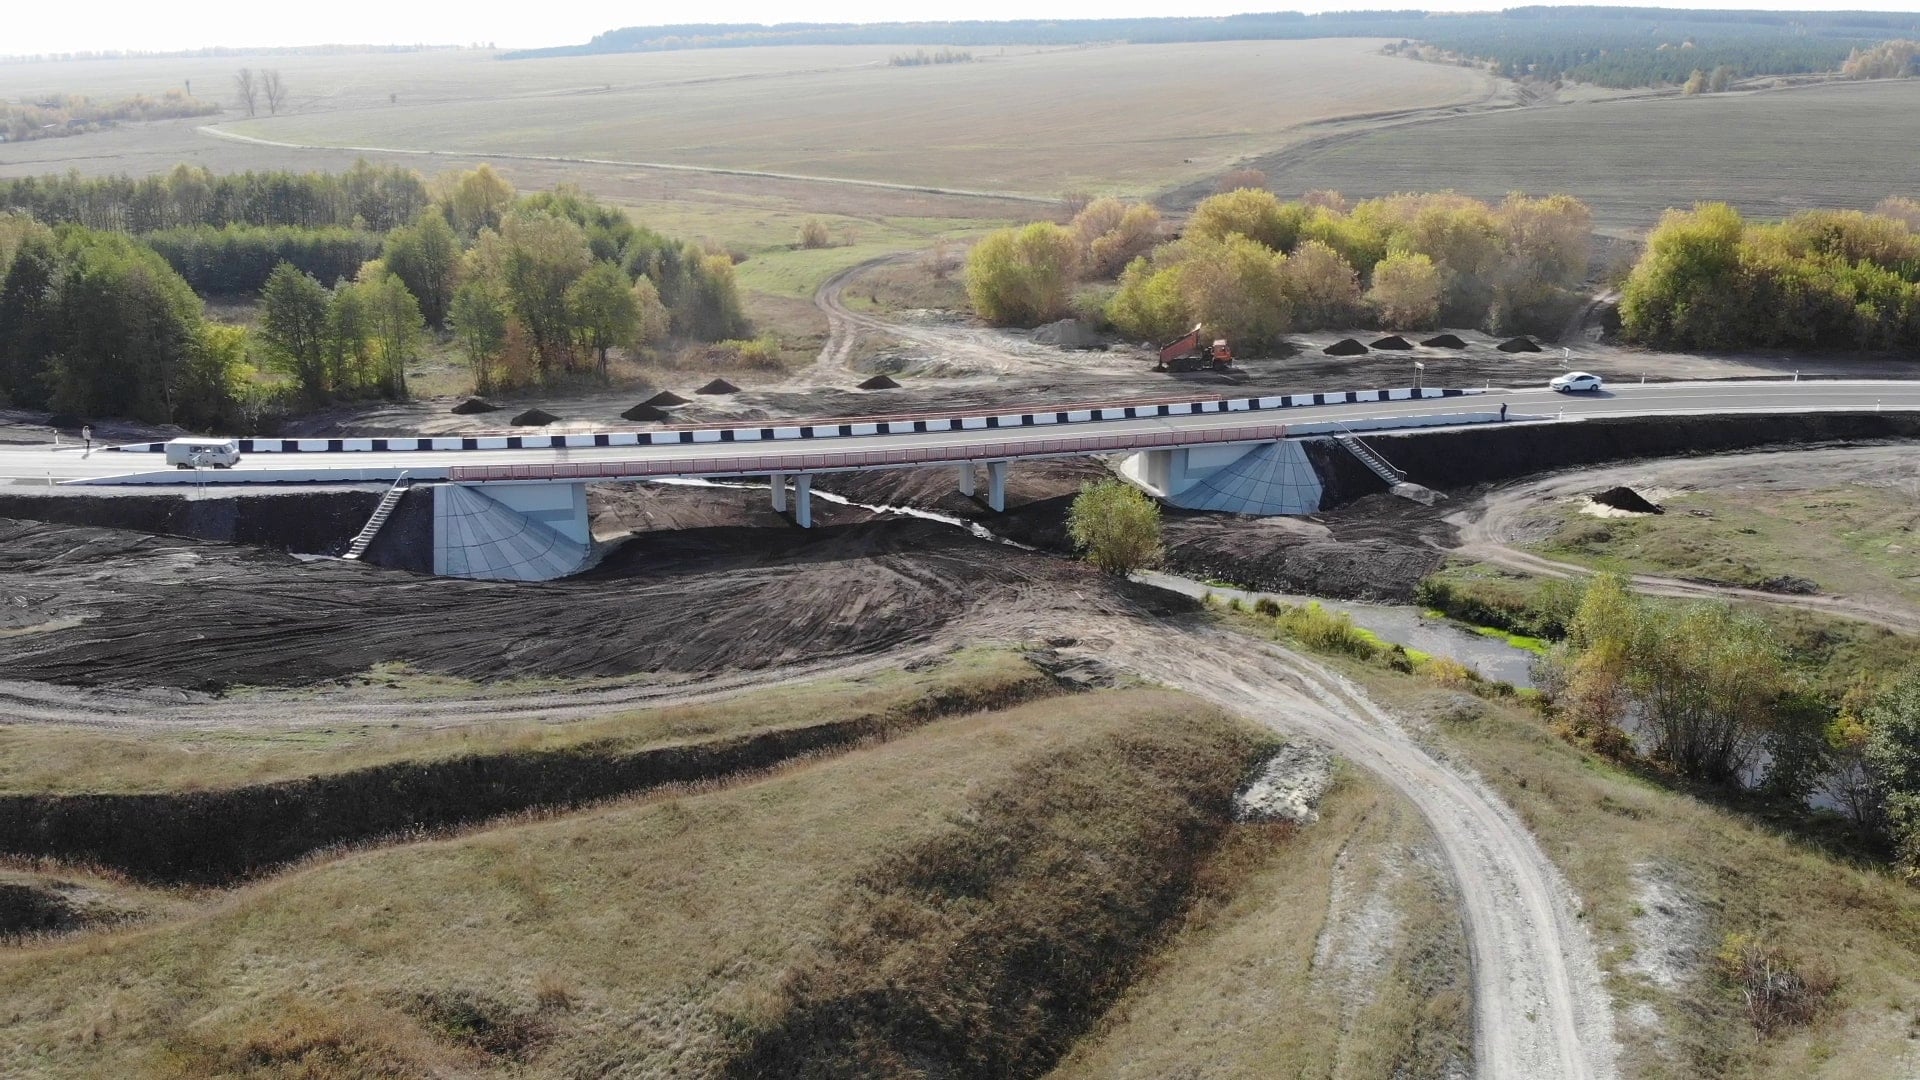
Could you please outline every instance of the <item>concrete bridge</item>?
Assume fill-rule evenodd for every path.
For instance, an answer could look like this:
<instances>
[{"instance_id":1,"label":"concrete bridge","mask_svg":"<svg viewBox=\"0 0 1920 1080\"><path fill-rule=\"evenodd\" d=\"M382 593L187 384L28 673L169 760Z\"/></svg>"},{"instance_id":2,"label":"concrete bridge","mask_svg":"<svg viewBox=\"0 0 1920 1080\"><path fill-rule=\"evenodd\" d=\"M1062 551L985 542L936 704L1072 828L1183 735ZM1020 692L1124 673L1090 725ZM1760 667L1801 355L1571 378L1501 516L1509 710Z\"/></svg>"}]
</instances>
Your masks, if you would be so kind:
<instances>
[{"instance_id":1,"label":"concrete bridge","mask_svg":"<svg viewBox=\"0 0 1920 1080\"><path fill-rule=\"evenodd\" d=\"M283 484L387 482L395 486L370 528L385 520L402 482L434 484L434 571L452 576L542 581L572 573L590 557L585 483L673 478L768 478L772 505L803 527L812 525L812 480L821 473L908 468L951 469L957 489L1003 511L1008 471L1021 460L1094 455L1117 455L1121 474L1175 506L1260 515L1311 513L1319 508L1320 486L1300 439L1336 437L1390 484L1398 471L1351 438L1359 431L1497 422L1503 403L1514 421L1576 420L1584 416L1698 412L1920 409L1920 383L1753 382L1645 385L1577 398L1540 391L1471 391L1433 388L1077 404L1018 412L940 413L767 424L690 426L635 432L358 439L242 440L243 462L232 470L181 470L160 466L161 443L135 444L83 456L74 448L0 451L0 478L57 480L84 485Z\"/></svg>"}]
</instances>

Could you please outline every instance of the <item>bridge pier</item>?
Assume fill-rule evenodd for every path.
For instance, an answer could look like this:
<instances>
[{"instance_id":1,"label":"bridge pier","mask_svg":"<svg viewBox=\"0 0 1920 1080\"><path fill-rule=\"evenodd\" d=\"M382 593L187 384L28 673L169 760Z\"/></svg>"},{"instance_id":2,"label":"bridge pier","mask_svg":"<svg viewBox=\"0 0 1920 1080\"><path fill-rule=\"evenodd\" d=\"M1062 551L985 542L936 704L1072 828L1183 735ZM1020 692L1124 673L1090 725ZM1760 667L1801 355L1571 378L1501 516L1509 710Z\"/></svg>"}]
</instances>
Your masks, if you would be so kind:
<instances>
[{"instance_id":1,"label":"bridge pier","mask_svg":"<svg viewBox=\"0 0 1920 1080\"><path fill-rule=\"evenodd\" d=\"M787 475L783 472L772 472L769 477L772 509L777 513L785 513L787 509Z\"/></svg>"},{"instance_id":2,"label":"bridge pier","mask_svg":"<svg viewBox=\"0 0 1920 1080\"><path fill-rule=\"evenodd\" d=\"M811 528L811 492L812 474L802 473L794 477L794 492L795 496L794 513L795 523L802 528Z\"/></svg>"},{"instance_id":3,"label":"bridge pier","mask_svg":"<svg viewBox=\"0 0 1920 1080\"><path fill-rule=\"evenodd\" d=\"M973 497L976 492L976 477L975 466L971 461L958 466L958 491L962 496Z\"/></svg>"},{"instance_id":4,"label":"bridge pier","mask_svg":"<svg viewBox=\"0 0 1920 1080\"><path fill-rule=\"evenodd\" d=\"M1004 512L1006 485L1010 462L1006 460L988 462L989 490L988 505L994 512Z\"/></svg>"}]
</instances>

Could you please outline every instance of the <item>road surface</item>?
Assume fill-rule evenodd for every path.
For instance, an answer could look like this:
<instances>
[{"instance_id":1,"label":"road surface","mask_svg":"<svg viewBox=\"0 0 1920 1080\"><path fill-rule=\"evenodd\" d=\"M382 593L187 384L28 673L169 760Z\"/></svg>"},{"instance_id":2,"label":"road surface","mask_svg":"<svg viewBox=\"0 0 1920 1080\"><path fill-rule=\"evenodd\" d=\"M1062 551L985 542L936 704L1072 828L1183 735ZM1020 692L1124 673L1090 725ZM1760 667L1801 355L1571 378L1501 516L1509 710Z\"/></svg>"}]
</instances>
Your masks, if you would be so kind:
<instances>
[{"instance_id":1,"label":"road surface","mask_svg":"<svg viewBox=\"0 0 1920 1080\"><path fill-rule=\"evenodd\" d=\"M682 463L697 473L701 460L752 452L823 451L830 447L867 450L954 450L1000 443L1036 431L1076 436L1140 436L1203 433L1253 424L1306 425L1384 417L1430 417L1509 406L1510 423L1625 416L1787 412L1920 411L1920 381L1769 381L1633 384L1586 395L1562 395L1542 388L1490 389L1472 397L1362 403L1078 423L1047 428L992 429L850 436L842 438L648 446L435 451L250 454L224 479L243 480L248 473L292 468L327 471L336 482L389 481L405 470L415 479L442 479L450 466L539 465L621 462ZM158 455L47 446L0 448L0 482L42 482L100 478L165 469Z\"/></svg>"}]
</instances>

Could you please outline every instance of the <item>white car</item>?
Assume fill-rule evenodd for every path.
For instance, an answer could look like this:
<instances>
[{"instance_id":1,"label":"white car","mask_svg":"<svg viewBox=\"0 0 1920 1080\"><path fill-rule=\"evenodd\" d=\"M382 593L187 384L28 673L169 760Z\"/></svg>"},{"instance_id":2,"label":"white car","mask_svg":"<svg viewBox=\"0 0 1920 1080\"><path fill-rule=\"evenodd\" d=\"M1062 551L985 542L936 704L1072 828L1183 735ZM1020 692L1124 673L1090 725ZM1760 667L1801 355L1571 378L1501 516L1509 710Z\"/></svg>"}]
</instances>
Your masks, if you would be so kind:
<instances>
[{"instance_id":1,"label":"white car","mask_svg":"<svg viewBox=\"0 0 1920 1080\"><path fill-rule=\"evenodd\" d=\"M1556 391L1566 393L1599 391L1604 383L1598 375L1582 372L1570 372L1552 379L1549 384L1550 388Z\"/></svg>"}]
</instances>

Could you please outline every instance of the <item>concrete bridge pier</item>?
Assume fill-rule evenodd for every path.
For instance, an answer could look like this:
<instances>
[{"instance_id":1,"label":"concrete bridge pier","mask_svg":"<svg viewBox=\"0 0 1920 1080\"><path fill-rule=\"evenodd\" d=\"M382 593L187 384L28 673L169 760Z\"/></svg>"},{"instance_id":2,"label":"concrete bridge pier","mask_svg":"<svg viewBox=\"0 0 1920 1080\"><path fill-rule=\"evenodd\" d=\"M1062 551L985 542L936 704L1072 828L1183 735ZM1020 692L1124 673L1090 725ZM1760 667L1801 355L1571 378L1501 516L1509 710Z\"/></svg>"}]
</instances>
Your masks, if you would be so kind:
<instances>
[{"instance_id":1,"label":"concrete bridge pier","mask_svg":"<svg viewBox=\"0 0 1920 1080\"><path fill-rule=\"evenodd\" d=\"M1004 512L1006 485L1010 462L1006 460L988 462L988 474L989 482L988 505L994 512Z\"/></svg>"},{"instance_id":2,"label":"concrete bridge pier","mask_svg":"<svg viewBox=\"0 0 1920 1080\"><path fill-rule=\"evenodd\" d=\"M973 497L976 493L976 475L975 466L971 461L958 466L958 491L962 496Z\"/></svg>"},{"instance_id":3,"label":"concrete bridge pier","mask_svg":"<svg viewBox=\"0 0 1920 1080\"><path fill-rule=\"evenodd\" d=\"M800 528L811 528L811 492L812 474L802 473L794 476L794 521Z\"/></svg>"},{"instance_id":4,"label":"concrete bridge pier","mask_svg":"<svg viewBox=\"0 0 1920 1080\"><path fill-rule=\"evenodd\" d=\"M772 472L769 477L772 509L777 513L785 513L788 505L787 488L787 475L783 472Z\"/></svg>"}]
</instances>

